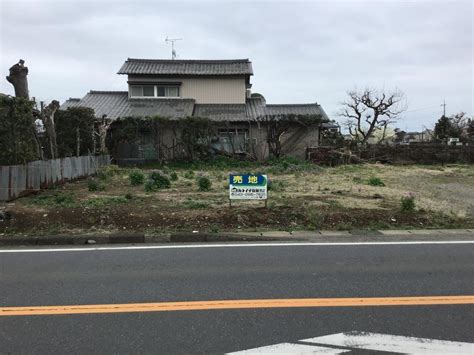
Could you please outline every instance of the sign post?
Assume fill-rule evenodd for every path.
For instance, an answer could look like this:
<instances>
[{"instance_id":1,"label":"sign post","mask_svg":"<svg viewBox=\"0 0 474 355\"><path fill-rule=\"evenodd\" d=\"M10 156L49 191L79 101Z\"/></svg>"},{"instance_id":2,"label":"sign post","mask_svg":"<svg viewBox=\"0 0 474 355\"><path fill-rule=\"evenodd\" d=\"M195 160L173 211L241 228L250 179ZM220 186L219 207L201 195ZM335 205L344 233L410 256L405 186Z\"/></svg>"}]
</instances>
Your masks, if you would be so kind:
<instances>
[{"instance_id":1,"label":"sign post","mask_svg":"<svg viewBox=\"0 0 474 355\"><path fill-rule=\"evenodd\" d=\"M255 174L249 174L235 175L231 174L229 177L229 206L231 206L232 200L265 200L265 207L267 207L267 200L268 196L267 191L267 175Z\"/></svg>"}]
</instances>

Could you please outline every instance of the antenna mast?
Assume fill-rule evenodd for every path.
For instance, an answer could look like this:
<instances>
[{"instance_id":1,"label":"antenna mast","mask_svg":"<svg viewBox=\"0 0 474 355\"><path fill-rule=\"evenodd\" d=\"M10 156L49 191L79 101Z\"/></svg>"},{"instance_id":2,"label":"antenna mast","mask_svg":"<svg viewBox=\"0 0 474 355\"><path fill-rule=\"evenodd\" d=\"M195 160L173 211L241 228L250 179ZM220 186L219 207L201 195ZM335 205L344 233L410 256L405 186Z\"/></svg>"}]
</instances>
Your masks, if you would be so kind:
<instances>
[{"instance_id":1,"label":"antenna mast","mask_svg":"<svg viewBox=\"0 0 474 355\"><path fill-rule=\"evenodd\" d=\"M443 104L439 105L442 106L443 106L443 115L445 118L446 114L446 103L444 99Z\"/></svg>"},{"instance_id":2,"label":"antenna mast","mask_svg":"<svg viewBox=\"0 0 474 355\"><path fill-rule=\"evenodd\" d=\"M165 42L167 43L171 43L172 49L172 58L170 59L174 60L176 57L176 52L174 46L174 44L176 41L183 40L182 38L170 38L166 37Z\"/></svg>"}]
</instances>

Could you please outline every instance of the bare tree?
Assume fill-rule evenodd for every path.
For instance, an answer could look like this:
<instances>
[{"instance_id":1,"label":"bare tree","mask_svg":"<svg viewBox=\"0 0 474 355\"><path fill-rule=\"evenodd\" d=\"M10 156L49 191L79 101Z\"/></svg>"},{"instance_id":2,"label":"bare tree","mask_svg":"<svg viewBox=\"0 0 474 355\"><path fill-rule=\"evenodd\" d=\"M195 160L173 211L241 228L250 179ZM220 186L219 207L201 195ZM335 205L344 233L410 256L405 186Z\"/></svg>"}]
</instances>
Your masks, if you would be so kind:
<instances>
[{"instance_id":1,"label":"bare tree","mask_svg":"<svg viewBox=\"0 0 474 355\"><path fill-rule=\"evenodd\" d=\"M378 143L384 140L388 131L386 130L390 124L395 122L401 113L406 110L406 105L404 102L404 94L398 90L388 93L381 91L367 88L361 92L354 90L347 92L349 98L342 103L342 109L338 115L348 120L344 123L348 129L349 133L356 142L362 144L367 144L369 138L375 136L376 132Z\"/></svg>"},{"instance_id":2,"label":"bare tree","mask_svg":"<svg viewBox=\"0 0 474 355\"><path fill-rule=\"evenodd\" d=\"M50 156L51 159L55 159L58 158L58 150L56 138L56 131L55 127L54 116L56 112L60 106L58 100L53 100L50 104L45 107L42 105L41 115L48 139L49 144Z\"/></svg>"},{"instance_id":3,"label":"bare tree","mask_svg":"<svg viewBox=\"0 0 474 355\"><path fill-rule=\"evenodd\" d=\"M23 64L25 63L23 59L20 59L18 63L12 66L9 70L9 76L6 77L7 81L11 83L14 87L16 97L21 97L29 99L28 84L27 78L28 72L28 68Z\"/></svg>"}]
</instances>

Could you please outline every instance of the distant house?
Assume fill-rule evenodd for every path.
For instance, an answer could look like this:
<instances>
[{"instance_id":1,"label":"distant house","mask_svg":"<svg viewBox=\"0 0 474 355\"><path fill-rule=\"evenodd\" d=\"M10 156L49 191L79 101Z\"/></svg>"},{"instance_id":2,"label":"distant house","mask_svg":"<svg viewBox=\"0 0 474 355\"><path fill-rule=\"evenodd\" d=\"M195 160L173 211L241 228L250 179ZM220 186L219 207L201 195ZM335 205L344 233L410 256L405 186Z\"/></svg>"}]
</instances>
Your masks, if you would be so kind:
<instances>
[{"instance_id":1,"label":"distant house","mask_svg":"<svg viewBox=\"0 0 474 355\"><path fill-rule=\"evenodd\" d=\"M128 91L91 91L81 99L69 99L61 106L61 110L70 107L83 106L93 108L97 118L105 118L115 121L128 117L162 117L174 120L182 120L188 117L204 117L218 125L217 135L213 139L213 148L216 153L237 154L249 154L258 159L264 159L272 154L276 123L280 122L278 134L281 145L281 155L286 155L303 158L307 148L318 146L322 130L336 128L318 103L298 104L267 104L263 95L251 93L252 84L250 79L253 74L252 63L247 59L221 60L184 60L134 59L128 58L117 73L127 76ZM180 148L169 131L162 130L160 141L167 149L156 147L156 140L146 134L136 142L128 142L128 149L116 149L113 153L116 159L142 160L157 159L163 160L179 158L181 154ZM286 127L283 122L289 123Z\"/></svg>"}]
</instances>

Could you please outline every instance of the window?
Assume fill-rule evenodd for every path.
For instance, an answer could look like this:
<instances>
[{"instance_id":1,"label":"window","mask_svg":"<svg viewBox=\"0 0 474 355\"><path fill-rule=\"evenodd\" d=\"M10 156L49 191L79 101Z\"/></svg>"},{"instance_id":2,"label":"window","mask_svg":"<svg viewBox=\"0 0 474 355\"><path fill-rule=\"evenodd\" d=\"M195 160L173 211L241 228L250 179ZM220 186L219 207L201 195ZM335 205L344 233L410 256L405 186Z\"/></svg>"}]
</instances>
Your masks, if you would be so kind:
<instances>
[{"instance_id":1,"label":"window","mask_svg":"<svg viewBox=\"0 0 474 355\"><path fill-rule=\"evenodd\" d=\"M214 148L218 150L224 151L230 153L242 153L247 151L247 147L249 138L249 134L247 129L231 129L229 130L219 130L219 139L217 143L213 144Z\"/></svg>"},{"instance_id":2,"label":"window","mask_svg":"<svg viewBox=\"0 0 474 355\"><path fill-rule=\"evenodd\" d=\"M158 86L157 89L157 96L160 97L165 97L166 95L166 90L165 90L166 88L162 86Z\"/></svg>"},{"instance_id":3,"label":"window","mask_svg":"<svg viewBox=\"0 0 474 355\"><path fill-rule=\"evenodd\" d=\"M131 87L131 96L134 97L139 97L143 96L143 88L142 86L134 85L132 86Z\"/></svg>"},{"instance_id":4,"label":"window","mask_svg":"<svg viewBox=\"0 0 474 355\"><path fill-rule=\"evenodd\" d=\"M143 88L143 96L148 97L154 97L155 95L154 90L154 86L152 85L144 85Z\"/></svg>"},{"instance_id":5,"label":"window","mask_svg":"<svg viewBox=\"0 0 474 355\"><path fill-rule=\"evenodd\" d=\"M158 98L171 97L176 98L180 97L179 92L179 86L163 85L130 85L130 96L133 97L160 97Z\"/></svg>"},{"instance_id":6,"label":"window","mask_svg":"<svg viewBox=\"0 0 474 355\"><path fill-rule=\"evenodd\" d=\"M169 97L179 97L179 89L178 87L168 86L170 87L166 87L166 96Z\"/></svg>"}]
</instances>

